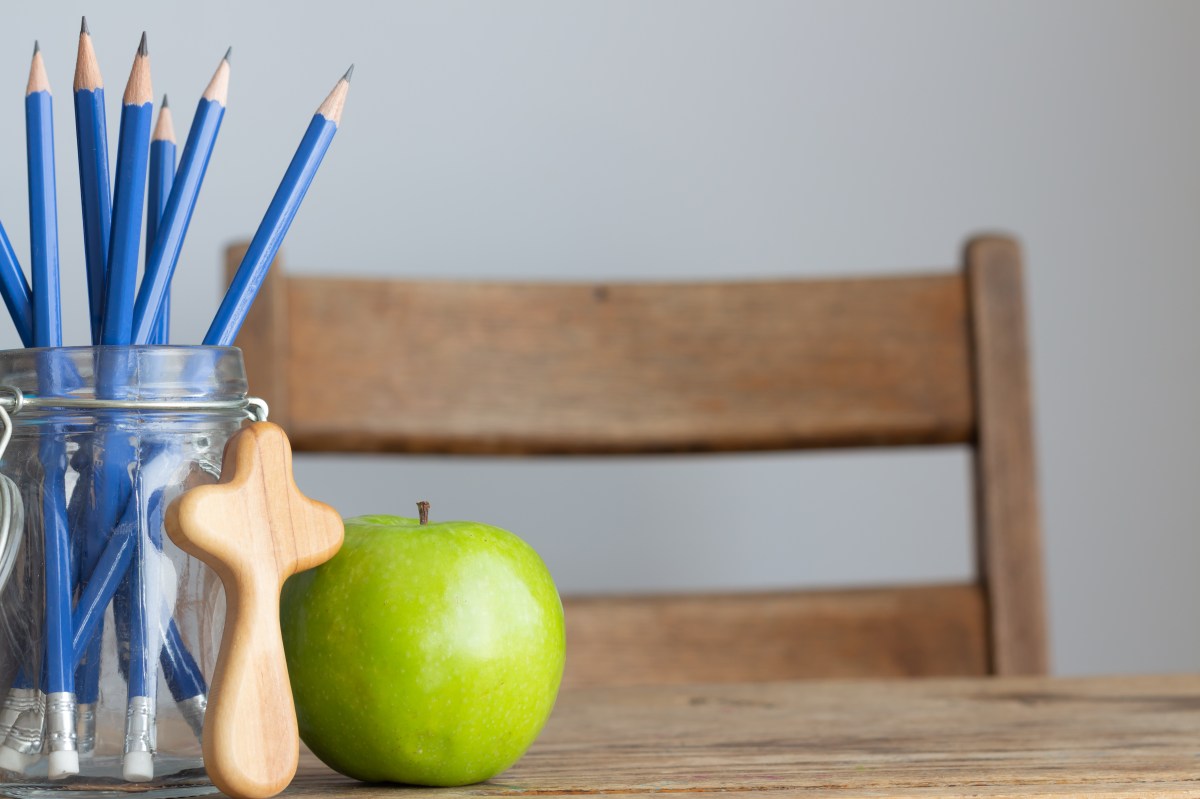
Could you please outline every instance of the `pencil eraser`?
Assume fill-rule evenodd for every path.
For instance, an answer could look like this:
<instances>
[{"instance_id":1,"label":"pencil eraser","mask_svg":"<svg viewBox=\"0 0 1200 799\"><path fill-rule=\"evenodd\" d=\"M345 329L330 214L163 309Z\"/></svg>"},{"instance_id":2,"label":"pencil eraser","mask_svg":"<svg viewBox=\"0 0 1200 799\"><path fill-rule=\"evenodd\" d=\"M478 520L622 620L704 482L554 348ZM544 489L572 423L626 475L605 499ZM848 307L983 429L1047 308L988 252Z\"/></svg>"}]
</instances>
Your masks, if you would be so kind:
<instances>
[{"instance_id":1,"label":"pencil eraser","mask_svg":"<svg viewBox=\"0 0 1200 799\"><path fill-rule=\"evenodd\" d=\"M0 769L20 774L24 774L32 765L36 758L35 756L23 754L7 746L0 746Z\"/></svg>"},{"instance_id":2,"label":"pencil eraser","mask_svg":"<svg viewBox=\"0 0 1200 799\"><path fill-rule=\"evenodd\" d=\"M48 759L48 775L50 779L55 780L78 774L80 769L78 752L73 750L65 751L50 751Z\"/></svg>"},{"instance_id":3,"label":"pencil eraser","mask_svg":"<svg viewBox=\"0 0 1200 799\"><path fill-rule=\"evenodd\" d=\"M124 754L123 763L123 778L130 782L146 782L152 780L154 776L154 769L153 754L143 751L132 751Z\"/></svg>"}]
</instances>

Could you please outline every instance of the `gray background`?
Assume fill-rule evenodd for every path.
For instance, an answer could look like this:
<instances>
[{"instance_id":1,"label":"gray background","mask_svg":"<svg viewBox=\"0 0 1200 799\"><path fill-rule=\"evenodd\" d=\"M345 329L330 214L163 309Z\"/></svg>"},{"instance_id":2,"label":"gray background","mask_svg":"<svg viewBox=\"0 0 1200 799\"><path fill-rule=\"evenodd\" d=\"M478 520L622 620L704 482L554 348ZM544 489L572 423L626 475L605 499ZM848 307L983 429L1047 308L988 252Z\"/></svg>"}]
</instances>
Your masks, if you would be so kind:
<instances>
[{"instance_id":1,"label":"gray background","mask_svg":"<svg viewBox=\"0 0 1200 799\"><path fill-rule=\"evenodd\" d=\"M22 103L32 40L40 37L57 97L60 205L68 342L85 343L84 290L70 89L79 13L88 12L108 86L113 155L119 99L141 29L149 30L155 89L171 93L182 139L199 95L227 43L235 46L230 107L176 279L176 342L198 342L218 301L221 247L252 232L313 110L350 61L358 66L343 127L288 240L286 253L295 272L452 277L634 279L886 272L955 264L964 237L983 228L1013 231L1026 246L1054 662L1059 673L1200 669L1200 632L1196 631L1200 450L1200 315L1200 94L1200 5L1160 3L839 3L717 2L321 3L216 2L204 4L7 4L0 30L0 215L23 261L28 259ZM541 550L564 591L847 584L957 578L970 571L968 460L960 450L563 462L305 457L297 470L301 485L346 513L409 512L416 498L430 498L438 517L476 518L512 528ZM17 342L5 325L0 346Z\"/></svg>"}]
</instances>

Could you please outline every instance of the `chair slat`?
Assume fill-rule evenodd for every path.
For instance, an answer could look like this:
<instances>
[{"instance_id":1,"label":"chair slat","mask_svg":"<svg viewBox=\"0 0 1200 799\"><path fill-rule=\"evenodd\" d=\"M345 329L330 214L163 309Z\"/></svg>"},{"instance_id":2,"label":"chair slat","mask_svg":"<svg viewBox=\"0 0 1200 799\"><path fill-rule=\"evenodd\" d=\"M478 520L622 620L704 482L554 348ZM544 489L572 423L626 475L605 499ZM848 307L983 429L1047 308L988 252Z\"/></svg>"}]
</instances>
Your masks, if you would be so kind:
<instances>
[{"instance_id":1,"label":"chair slat","mask_svg":"<svg viewBox=\"0 0 1200 799\"><path fill-rule=\"evenodd\" d=\"M862 445L965 442L974 434L973 403L964 281L959 273L946 275L830 281L804 280L723 283L605 285L378 281L289 277L286 312L268 300L276 317L288 319L289 431L299 447L307 450L478 453L599 453L769 450Z\"/></svg>"},{"instance_id":2,"label":"chair slat","mask_svg":"<svg viewBox=\"0 0 1200 799\"><path fill-rule=\"evenodd\" d=\"M664 684L690 682L759 681L807 678L983 675L988 673L987 621L982 590L978 585L941 585L899 588L777 593L568 599L565 603L568 651L564 685Z\"/></svg>"}]
</instances>

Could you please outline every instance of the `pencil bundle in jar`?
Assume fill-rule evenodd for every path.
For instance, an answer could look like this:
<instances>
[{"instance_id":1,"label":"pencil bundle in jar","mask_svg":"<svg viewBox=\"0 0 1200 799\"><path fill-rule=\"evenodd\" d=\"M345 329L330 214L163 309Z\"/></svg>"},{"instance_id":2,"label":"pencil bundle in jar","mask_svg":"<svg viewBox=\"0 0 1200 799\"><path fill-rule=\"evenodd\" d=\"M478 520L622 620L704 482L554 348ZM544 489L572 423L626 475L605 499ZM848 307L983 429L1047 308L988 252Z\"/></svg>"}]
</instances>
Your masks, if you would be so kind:
<instances>
[{"instance_id":1,"label":"pencil bundle in jar","mask_svg":"<svg viewBox=\"0 0 1200 799\"><path fill-rule=\"evenodd\" d=\"M21 530L0 537L0 581L0 633L8 691L0 708L0 768L31 779L106 778L143 782L180 774L196 766L212 664L215 577L163 537L163 516L169 503L189 486L217 480L222 445L248 416L247 388L240 354L232 346L284 237L339 127L353 68L340 77L311 120L200 346L170 340L171 285L226 114L232 55L226 51L200 96L181 150L177 150L172 112L164 95L155 115L150 46L143 32L121 100L112 161L104 84L86 19L80 30L73 93L83 245L78 273L60 269L53 96L42 48L35 43L25 96L29 218L28 274L0 219L0 295L25 349L0 353L0 410L4 410L3 470L18 486L19 503L0 490L0 518L23 511ZM63 346L60 291L86 290L90 341ZM159 702L159 684L164 685L171 702Z\"/></svg>"}]
</instances>

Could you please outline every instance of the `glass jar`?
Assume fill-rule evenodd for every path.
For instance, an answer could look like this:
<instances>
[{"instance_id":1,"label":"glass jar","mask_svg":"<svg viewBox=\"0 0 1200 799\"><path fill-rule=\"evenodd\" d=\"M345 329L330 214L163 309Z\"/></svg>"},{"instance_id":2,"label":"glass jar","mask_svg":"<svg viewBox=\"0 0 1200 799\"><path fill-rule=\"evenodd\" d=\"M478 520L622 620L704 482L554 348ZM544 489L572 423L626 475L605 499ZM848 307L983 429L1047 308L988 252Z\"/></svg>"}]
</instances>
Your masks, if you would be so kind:
<instances>
[{"instance_id":1,"label":"glass jar","mask_svg":"<svg viewBox=\"0 0 1200 799\"><path fill-rule=\"evenodd\" d=\"M199 737L224 617L224 599L220 581L208 567L180 550L164 533L162 522L168 504L189 487L218 480L223 445L248 417L247 383L240 349L218 347L108 346L0 351L0 406L11 411L12 437L0 463L0 473L14 482L21 503L3 502L7 495L0 484L0 779L2 792L20 796L76 791L92 793L129 789L155 796L188 796L214 791L203 770ZM16 504L23 506L24 524L18 524Z\"/></svg>"}]
</instances>

